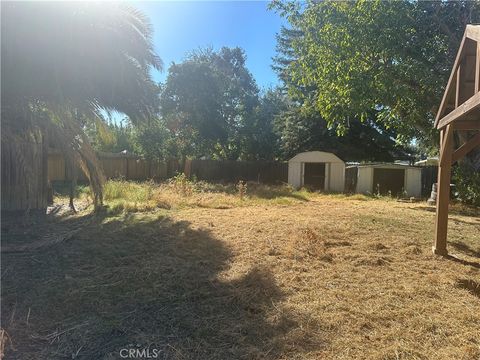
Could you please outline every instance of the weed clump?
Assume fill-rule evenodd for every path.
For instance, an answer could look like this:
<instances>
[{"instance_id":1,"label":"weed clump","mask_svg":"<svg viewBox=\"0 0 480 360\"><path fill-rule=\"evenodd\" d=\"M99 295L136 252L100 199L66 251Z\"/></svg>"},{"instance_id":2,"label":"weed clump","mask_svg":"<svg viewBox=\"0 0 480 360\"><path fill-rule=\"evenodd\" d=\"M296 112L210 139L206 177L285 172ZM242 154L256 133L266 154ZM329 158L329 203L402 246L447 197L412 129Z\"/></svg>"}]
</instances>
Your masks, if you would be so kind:
<instances>
[{"instance_id":1,"label":"weed clump","mask_svg":"<svg viewBox=\"0 0 480 360\"><path fill-rule=\"evenodd\" d=\"M183 196L187 196L187 197L192 195L194 191L194 182L189 179L184 173L180 173L169 180L169 183L172 189Z\"/></svg>"},{"instance_id":2,"label":"weed clump","mask_svg":"<svg viewBox=\"0 0 480 360\"><path fill-rule=\"evenodd\" d=\"M247 191L247 183L244 181L240 180L237 184L236 186L238 191L238 195L241 201L243 201L246 195Z\"/></svg>"}]
</instances>

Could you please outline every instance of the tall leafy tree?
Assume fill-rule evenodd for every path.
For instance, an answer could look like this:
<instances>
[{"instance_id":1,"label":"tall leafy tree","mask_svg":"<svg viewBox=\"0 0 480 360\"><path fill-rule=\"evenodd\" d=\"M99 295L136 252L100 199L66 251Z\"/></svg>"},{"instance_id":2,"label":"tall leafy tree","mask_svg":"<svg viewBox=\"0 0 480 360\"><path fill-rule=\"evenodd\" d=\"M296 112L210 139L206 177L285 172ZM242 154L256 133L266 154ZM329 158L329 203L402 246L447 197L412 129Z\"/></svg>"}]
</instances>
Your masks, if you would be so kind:
<instances>
[{"instance_id":1,"label":"tall leafy tree","mask_svg":"<svg viewBox=\"0 0 480 360\"><path fill-rule=\"evenodd\" d=\"M251 119L243 131L244 144L243 149L244 153L242 158L247 159L254 160L258 159L263 160L272 160L277 158L280 154L279 149L280 139L275 129L275 122L278 116L287 110L290 102L288 98L281 88L273 88L263 91L259 98L259 102Z\"/></svg>"},{"instance_id":2,"label":"tall leafy tree","mask_svg":"<svg viewBox=\"0 0 480 360\"><path fill-rule=\"evenodd\" d=\"M89 122L86 128L86 132L93 147L96 151L117 153L126 151L141 156L146 159L153 160L164 160L171 157L176 157L180 153L179 148L183 143L173 138L164 121L158 117L152 117L148 121L134 126L127 117L118 123L118 121L105 124L101 122Z\"/></svg>"},{"instance_id":3,"label":"tall leafy tree","mask_svg":"<svg viewBox=\"0 0 480 360\"><path fill-rule=\"evenodd\" d=\"M169 73L161 95L161 112L174 136L189 140L189 146L184 147L185 155L198 156L211 156L226 159L237 159L242 155L243 130L254 115L254 110L258 103L258 89L252 76L245 65L245 55L242 49L225 47L216 52L210 49L193 52L185 61L179 64L173 64L169 69Z\"/></svg>"},{"instance_id":4,"label":"tall leafy tree","mask_svg":"<svg viewBox=\"0 0 480 360\"><path fill-rule=\"evenodd\" d=\"M145 124L135 127L132 132L133 151L147 159L156 160L164 160L171 157L177 157L182 154L182 146L185 146L185 141L175 139L170 131L167 127L164 120L158 117Z\"/></svg>"},{"instance_id":5,"label":"tall leafy tree","mask_svg":"<svg viewBox=\"0 0 480 360\"><path fill-rule=\"evenodd\" d=\"M134 133L135 129L126 117L120 121L110 121L106 123L102 122L88 121L84 128L91 145L96 151L118 153L123 151L132 152L134 151Z\"/></svg>"},{"instance_id":6,"label":"tall leafy tree","mask_svg":"<svg viewBox=\"0 0 480 360\"><path fill-rule=\"evenodd\" d=\"M327 122L315 111L310 111L297 105L293 105L275 117L275 130L279 138L279 157L287 160L299 152L317 150L333 152L346 161L392 161L397 159L412 160L412 150L400 145L394 140L395 132L381 127L372 120L361 122L357 120L351 121L348 132L342 136L338 136L335 130L329 128Z\"/></svg>"},{"instance_id":7,"label":"tall leafy tree","mask_svg":"<svg viewBox=\"0 0 480 360\"><path fill-rule=\"evenodd\" d=\"M147 17L139 11L126 4L84 2L63 3L27 2L1 2L1 54L2 146L16 157L17 170L24 175L27 198L31 195L31 183L35 177L28 175L35 164L31 164L20 144L29 144L31 137L37 137L40 143L47 143L46 136L50 134L50 142L61 148L69 160L80 164L89 178L95 194L96 203L101 202L102 177L92 149L84 132L84 127L88 119L94 118L99 122L98 109L115 110L127 114L135 124L155 114L158 89L149 74L151 68L161 69L162 63L153 50L152 39L153 29ZM45 203L32 205L42 207ZM25 203L19 206L33 206ZM42 174L46 178L46 170Z\"/></svg>"},{"instance_id":8,"label":"tall leafy tree","mask_svg":"<svg viewBox=\"0 0 480 360\"><path fill-rule=\"evenodd\" d=\"M367 1L345 2L329 1L300 3L288 1L272 1L271 6L287 19L290 26L279 33L276 67L292 95L301 100L304 106L316 110L329 125L344 133L354 119L367 120L372 111L377 112L376 121L396 131L398 140L406 143L414 138L427 145L432 138L433 117L436 111L466 24L480 21L480 4L476 2L461 1L455 2L422 2L406 1Z\"/></svg>"}]
</instances>

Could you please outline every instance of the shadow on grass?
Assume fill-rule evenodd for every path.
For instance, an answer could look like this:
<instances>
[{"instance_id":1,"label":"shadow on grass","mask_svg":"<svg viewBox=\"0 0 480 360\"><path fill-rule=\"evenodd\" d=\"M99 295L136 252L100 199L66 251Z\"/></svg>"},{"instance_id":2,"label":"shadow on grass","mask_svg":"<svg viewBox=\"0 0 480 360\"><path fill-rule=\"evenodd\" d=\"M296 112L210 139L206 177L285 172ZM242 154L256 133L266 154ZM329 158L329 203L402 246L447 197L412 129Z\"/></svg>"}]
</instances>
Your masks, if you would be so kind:
<instances>
[{"instance_id":1,"label":"shadow on grass","mask_svg":"<svg viewBox=\"0 0 480 360\"><path fill-rule=\"evenodd\" d=\"M449 242L449 244L457 250L461 251L472 257L480 258L480 247L479 250L476 250L466 244L465 244L461 242L455 241L453 242Z\"/></svg>"},{"instance_id":2,"label":"shadow on grass","mask_svg":"<svg viewBox=\"0 0 480 360\"><path fill-rule=\"evenodd\" d=\"M123 218L111 218L87 227L68 241L38 252L2 254L2 325L12 339L13 347L7 345L7 358L15 359L118 359L120 350L125 348L158 350L161 358L229 359L252 358L277 358L286 353L310 346L303 336L292 330L298 327L293 315L279 306L283 295L270 272L262 268L253 268L247 273L241 272L228 279L222 277L222 272L228 269L232 255L222 242L212 236L208 230L193 229L188 222L175 222L166 217L140 216L130 214Z\"/></svg>"},{"instance_id":3,"label":"shadow on grass","mask_svg":"<svg viewBox=\"0 0 480 360\"><path fill-rule=\"evenodd\" d=\"M478 262L474 262L462 259L459 258L451 255L447 255L443 257L446 258L448 260L459 263L463 265L471 266L475 268L480 269L480 263Z\"/></svg>"},{"instance_id":4,"label":"shadow on grass","mask_svg":"<svg viewBox=\"0 0 480 360\"><path fill-rule=\"evenodd\" d=\"M290 198L302 201L310 201L305 195L299 193L293 192L286 188L277 188L259 187L251 192L249 195L252 195L259 198L264 199L270 200L283 197Z\"/></svg>"},{"instance_id":5,"label":"shadow on grass","mask_svg":"<svg viewBox=\"0 0 480 360\"><path fill-rule=\"evenodd\" d=\"M454 215L458 215L462 216L478 218L480 215L480 209L475 207L463 206L457 206L453 205L455 206L450 206L449 210L449 214ZM426 211L434 213L436 212L436 208L433 206L421 206L417 207L412 207L409 209Z\"/></svg>"},{"instance_id":6,"label":"shadow on grass","mask_svg":"<svg viewBox=\"0 0 480 360\"><path fill-rule=\"evenodd\" d=\"M456 287L467 290L468 291L473 295L479 298L480 298L480 283L477 282L470 279L462 279L457 281L456 286Z\"/></svg>"},{"instance_id":7,"label":"shadow on grass","mask_svg":"<svg viewBox=\"0 0 480 360\"><path fill-rule=\"evenodd\" d=\"M71 182L69 181L53 181L52 184L53 189L54 193L55 196L68 197L70 196L70 192ZM78 181L75 190L74 195L76 199L81 194L89 193L89 186L87 181Z\"/></svg>"},{"instance_id":8,"label":"shadow on grass","mask_svg":"<svg viewBox=\"0 0 480 360\"><path fill-rule=\"evenodd\" d=\"M22 212L2 212L1 217L2 224L1 231L2 240L1 247L2 253L19 252L23 252L37 250L60 242L71 237L84 227L92 223L98 222L99 218L93 212L83 213L83 215L75 215L68 205L60 204L49 208L48 214L44 211L32 211L28 213Z\"/></svg>"}]
</instances>

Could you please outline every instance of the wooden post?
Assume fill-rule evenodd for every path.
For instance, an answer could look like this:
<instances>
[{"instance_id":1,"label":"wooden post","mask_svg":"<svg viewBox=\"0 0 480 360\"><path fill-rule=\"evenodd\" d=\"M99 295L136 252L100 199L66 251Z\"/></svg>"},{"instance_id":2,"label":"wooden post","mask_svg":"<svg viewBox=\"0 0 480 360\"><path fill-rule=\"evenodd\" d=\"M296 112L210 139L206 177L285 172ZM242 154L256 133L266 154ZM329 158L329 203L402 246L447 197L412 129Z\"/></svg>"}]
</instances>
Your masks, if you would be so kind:
<instances>
[{"instance_id":1,"label":"wooden post","mask_svg":"<svg viewBox=\"0 0 480 360\"><path fill-rule=\"evenodd\" d=\"M461 103L461 76L462 66L463 65L459 64L456 74L456 82L455 101L455 108L458 108Z\"/></svg>"},{"instance_id":2,"label":"wooden post","mask_svg":"<svg viewBox=\"0 0 480 360\"><path fill-rule=\"evenodd\" d=\"M446 130L442 130L441 137L441 151L438 172L437 199L436 212L435 237L433 248L433 253L444 256L448 254L446 245L447 241L448 213L450 194L450 181L452 162L453 140L453 130L452 125L447 125Z\"/></svg>"},{"instance_id":3,"label":"wooden post","mask_svg":"<svg viewBox=\"0 0 480 360\"><path fill-rule=\"evenodd\" d=\"M480 44L477 40L476 51L475 71L475 76L474 93L478 93L480 90Z\"/></svg>"}]
</instances>

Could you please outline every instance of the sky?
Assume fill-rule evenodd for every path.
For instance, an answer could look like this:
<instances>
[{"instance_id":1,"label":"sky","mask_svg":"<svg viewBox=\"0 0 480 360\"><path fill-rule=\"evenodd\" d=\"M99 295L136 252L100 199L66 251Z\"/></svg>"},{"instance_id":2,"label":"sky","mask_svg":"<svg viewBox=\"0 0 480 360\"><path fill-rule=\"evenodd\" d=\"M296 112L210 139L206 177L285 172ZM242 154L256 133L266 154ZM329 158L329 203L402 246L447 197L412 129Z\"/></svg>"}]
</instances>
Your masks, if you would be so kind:
<instances>
[{"instance_id":1,"label":"sky","mask_svg":"<svg viewBox=\"0 0 480 360\"><path fill-rule=\"evenodd\" d=\"M275 55L276 35L285 21L276 13L267 9L268 1L153 1L149 2L134 2L135 6L148 15L154 26L154 44L156 52L164 62L164 69L162 73L152 73L155 81L164 81L168 73L168 67L173 62L181 62L190 51L197 49L207 47L218 49L224 46L233 47L238 46L244 49L247 57L247 66L261 89L279 84L275 72L271 69L272 59Z\"/></svg>"}]
</instances>

